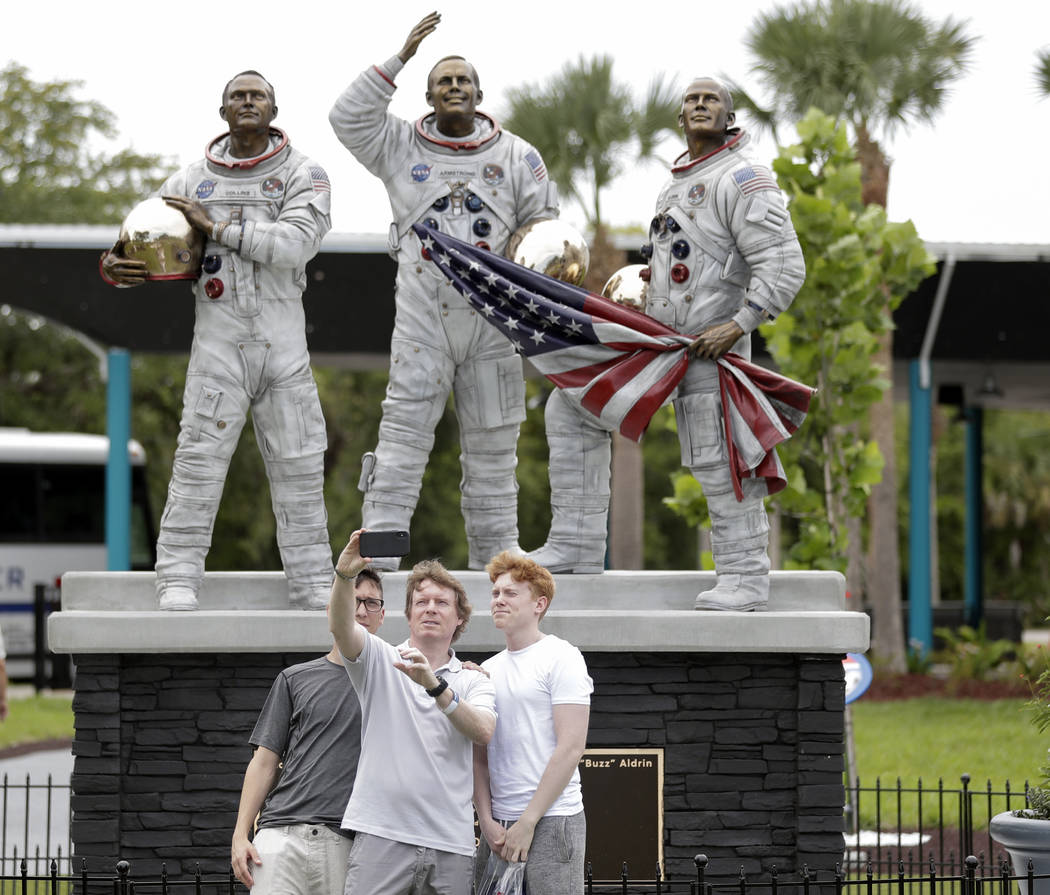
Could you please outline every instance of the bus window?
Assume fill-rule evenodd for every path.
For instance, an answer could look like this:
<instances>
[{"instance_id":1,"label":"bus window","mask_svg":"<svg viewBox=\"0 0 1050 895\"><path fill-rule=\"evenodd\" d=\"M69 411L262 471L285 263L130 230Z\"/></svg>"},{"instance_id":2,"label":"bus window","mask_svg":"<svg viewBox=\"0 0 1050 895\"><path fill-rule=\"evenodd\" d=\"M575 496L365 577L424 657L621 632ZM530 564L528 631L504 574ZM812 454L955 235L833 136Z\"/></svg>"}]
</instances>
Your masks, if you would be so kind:
<instances>
[{"instance_id":1,"label":"bus window","mask_svg":"<svg viewBox=\"0 0 1050 895\"><path fill-rule=\"evenodd\" d=\"M101 571L107 568L105 537L105 473L109 442L104 436L73 433L33 433L25 429L0 429L0 620L9 655L8 668L13 677L31 673L31 664L24 661L33 655L33 602L37 584L55 585L66 571ZM131 567L135 570L152 570L155 560L155 538L148 504L143 449L137 442L129 442L132 482L130 524Z\"/></svg>"}]
</instances>

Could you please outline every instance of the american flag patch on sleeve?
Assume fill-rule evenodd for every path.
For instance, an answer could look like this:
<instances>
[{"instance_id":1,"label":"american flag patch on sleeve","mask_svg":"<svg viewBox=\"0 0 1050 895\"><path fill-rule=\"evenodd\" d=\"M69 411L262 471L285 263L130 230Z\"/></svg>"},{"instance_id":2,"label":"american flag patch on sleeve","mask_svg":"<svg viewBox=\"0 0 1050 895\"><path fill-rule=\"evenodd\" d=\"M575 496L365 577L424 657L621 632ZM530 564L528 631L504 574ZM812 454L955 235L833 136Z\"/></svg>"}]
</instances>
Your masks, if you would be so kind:
<instances>
[{"instance_id":1,"label":"american flag patch on sleeve","mask_svg":"<svg viewBox=\"0 0 1050 895\"><path fill-rule=\"evenodd\" d=\"M541 157L535 149L532 149L523 157L531 169L536 180L541 182L546 176L546 169Z\"/></svg>"},{"instance_id":2,"label":"american flag patch on sleeve","mask_svg":"<svg viewBox=\"0 0 1050 895\"><path fill-rule=\"evenodd\" d=\"M314 166L309 169L312 182L315 191L319 192L323 191L330 192L331 188L328 176L324 169L318 166Z\"/></svg>"},{"instance_id":3,"label":"american flag patch on sleeve","mask_svg":"<svg viewBox=\"0 0 1050 895\"><path fill-rule=\"evenodd\" d=\"M733 178L741 192L746 195L762 190L779 190L779 186L766 169L756 169L749 166L733 172Z\"/></svg>"}]
</instances>

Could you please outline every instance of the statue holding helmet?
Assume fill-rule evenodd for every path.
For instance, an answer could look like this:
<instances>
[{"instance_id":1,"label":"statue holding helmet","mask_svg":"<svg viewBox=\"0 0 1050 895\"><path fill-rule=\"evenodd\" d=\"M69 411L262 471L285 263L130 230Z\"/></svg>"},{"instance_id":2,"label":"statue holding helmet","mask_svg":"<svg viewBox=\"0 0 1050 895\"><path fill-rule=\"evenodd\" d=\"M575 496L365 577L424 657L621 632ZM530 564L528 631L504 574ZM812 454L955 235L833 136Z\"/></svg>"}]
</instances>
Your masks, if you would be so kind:
<instances>
[{"instance_id":1,"label":"statue holding helmet","mask_svg":"<svg viewBox=\"0 0 1050 895\"><path fill-rule=\"evenodd\" d=\"M557 191L537 150L476 108L483 97L477 73L468 61L455 55L439 60L428 75L426 100L433 110L413 124L388 113L397 75L440 21L440 15L432 12L411 30L401 50L387 61L364 70L338 98L328 117L338 138L365 168L382 180L388 192L394 219L389 232L389 251L398 260L395 325L391 343L390 372L376 450L365 455L360 486L363 493L363 527L373 529L408 529L419 495L424 470L434 442L434 431L450 393L454 394L461 439L461 503L469 549L468 567L479 570L502 549L518 550L516 448L519 426L526 416L522 362L504 336L488 325L420 254L420 244L410 230L418 222L501 254L512 234L532 222L558 217ZM382 558L373 565L396 569L396 558Z\"/></svg>"},{"instance_id":2,"label":"statue holding helmet","mask_svg":"<svg viewBox=\"0 0 1050 895\"><path fill-rule=\"evenodd\" d=\"M157 545L157 591L161 610L194 610L227 470L249 410L269 478L279 546L292 604L308 609L326 606L334 573L323 496L323 458L327 445L325 425L309 359L301 294L306 284L305 268L330 228L330 183L323 167L291 147L287 135L270 125L277 112L273 88L257 71L238 73L224 88L220 113L230 130L209 144L204 158L170 177L160 190L163 199L149 199L129 215L117 244L101 260L102 277L119 286L136 286L148 280L192 279L196 313L177 448Z\"/></svg>"}]
</instances>

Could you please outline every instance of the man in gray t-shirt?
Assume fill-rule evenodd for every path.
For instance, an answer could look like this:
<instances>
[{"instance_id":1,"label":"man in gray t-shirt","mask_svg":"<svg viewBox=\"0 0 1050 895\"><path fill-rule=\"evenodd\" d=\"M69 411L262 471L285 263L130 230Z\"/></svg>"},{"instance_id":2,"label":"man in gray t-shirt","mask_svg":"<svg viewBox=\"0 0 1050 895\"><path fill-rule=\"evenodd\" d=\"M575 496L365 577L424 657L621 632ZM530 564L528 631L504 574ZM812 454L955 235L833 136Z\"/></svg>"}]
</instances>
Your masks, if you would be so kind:
<instances>
[{"instance_id":1,"label":"man in gray t-shirt","mask_svg":"<svg viewBox=\"0 0 1050 895\"><path fill-rule=\"evenodd\" d=\"M352 834L339 828L354 782L360 751L361 710L355 691L349 685L338 648L334 647L326 656L282 670L275 680L249 741L257 748L246 770L231 848L231 861L236 877L256 895L342 895ZM357 621L374 635L385 616L380 578L372 570L365 570L354 579Z\"/></svg>"}]
</instances>

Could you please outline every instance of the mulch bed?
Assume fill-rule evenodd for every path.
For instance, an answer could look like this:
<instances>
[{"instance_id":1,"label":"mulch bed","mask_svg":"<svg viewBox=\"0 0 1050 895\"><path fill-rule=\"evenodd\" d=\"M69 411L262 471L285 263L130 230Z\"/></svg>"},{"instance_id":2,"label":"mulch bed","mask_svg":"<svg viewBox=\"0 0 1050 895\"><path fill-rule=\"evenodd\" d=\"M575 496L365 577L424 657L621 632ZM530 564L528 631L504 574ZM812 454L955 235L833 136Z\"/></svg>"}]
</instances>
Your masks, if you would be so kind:
<instances>
[{"instance_id":1,"label":"mulch bed","mask_svg":"<svg viewBox=\"0 0 1050 895\"><path fill-rule=\"evenodd\" d=\"M1028 698L1031 694L1026 680L1019 678L996 680L954 679L914 673L896 674L883 671L877 671L868 690L864 694L864 701L888 701L931 696L950 698L987 699Z\"/></svg>"},{"instance_id":2,"label":"mulch bed","mask_svg":"<svg viewBox=\"0 0 1050 895\"><path fill-rule=\"evenodd\" d=\"M0 759L7 759L37 752L72 748L72 741L69 737L60 739L50 739L27 743L18 744L0 748Z\"/></svg>"}]
</instances>

